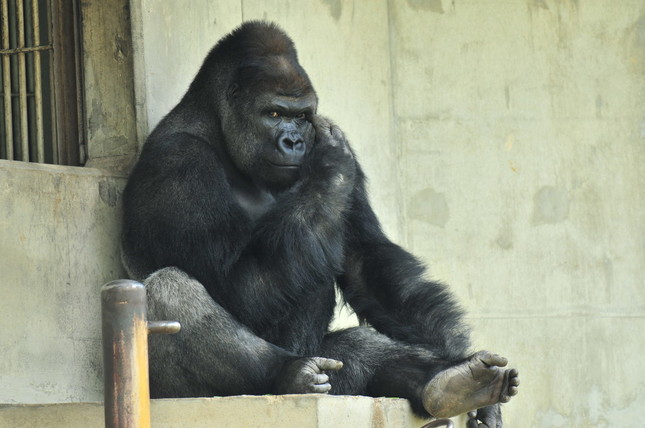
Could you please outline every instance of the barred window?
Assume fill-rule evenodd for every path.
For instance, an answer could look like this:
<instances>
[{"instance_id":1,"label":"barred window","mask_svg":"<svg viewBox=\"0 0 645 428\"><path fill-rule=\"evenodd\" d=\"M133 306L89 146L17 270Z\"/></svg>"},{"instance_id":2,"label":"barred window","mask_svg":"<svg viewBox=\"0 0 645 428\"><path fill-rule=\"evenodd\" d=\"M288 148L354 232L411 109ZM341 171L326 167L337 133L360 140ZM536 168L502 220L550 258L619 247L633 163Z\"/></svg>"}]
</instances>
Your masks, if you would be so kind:
<instances>
[{"instance_id":1,"label":"barred window","mask_svg":"<svg viewBox=\"0 0 645 428\"><path fill-rule=\"evenodd\" d=\"M80 165L84 163L85 154L82 127L81 78L78 1L74 0L1 0L0 85L0 110L2 118L0 122L0 158L4 159L67 165Z\"/></svg>"}]
</instances>

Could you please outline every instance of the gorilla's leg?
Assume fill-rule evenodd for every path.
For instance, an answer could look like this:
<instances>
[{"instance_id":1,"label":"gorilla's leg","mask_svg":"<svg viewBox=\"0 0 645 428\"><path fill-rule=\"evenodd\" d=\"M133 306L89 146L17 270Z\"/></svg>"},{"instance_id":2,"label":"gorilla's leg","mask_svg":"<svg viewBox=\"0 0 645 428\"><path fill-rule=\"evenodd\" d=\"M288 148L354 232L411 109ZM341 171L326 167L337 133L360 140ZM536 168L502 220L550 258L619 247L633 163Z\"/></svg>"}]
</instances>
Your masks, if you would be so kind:
<instances>
[{"instance_id":1,"label":"gorilla's leg","mask_svg":"<svg viewBox=\"0 0 645 428\"><path fill-rule=\"evenodd\" d=\"M455 364L438 359L427 349L402 343L391 339L370 328L357 327L330 333L324 338L322 353L325 357L341 360L344 365L341 371L330 374L331 393L342 395L359 395L399 397L408 399L416 413L427 418L428 414L424 408L422 397L425 386L434 375Z\"/></svg>"},{"instance_id":2,"label":"gorilla's leg","mask_svg":"<svg viewBox=\"0 0 645 428\"><path fill-rule=\"evenodd\" d=\"M149 348L151 396L156 397L182 397L244 394L327 392L330 388L324 371L337 370L342 366L339 362L322 358L301 358L258 337L237 321L210 297L202 285L177 268L164 268L152 274L145 282L148 299L148 317L152 320L175 320L181 323L181 331L174 335L151 335Z\"/></svg>"},{"instance_id":3,"label":"gorilla's leg","mask_svg":"<svg viewBox=\"0 0 645 428\"><path fill-rule=\"evenodd\" d=\"M464 361L455 362L438 359L429 349L395 341L371 329L359 327L331 333L325 337L322 355L343 361L344 367L342 371L330 374L333 394L366 394L372 396L396 396L408 399L416 413L423 416L450 417L469 411L507 401L515 394L519 382L516 371L501 369L507 363L504 358L482 351Z\"/></svg>"}]
</instances>

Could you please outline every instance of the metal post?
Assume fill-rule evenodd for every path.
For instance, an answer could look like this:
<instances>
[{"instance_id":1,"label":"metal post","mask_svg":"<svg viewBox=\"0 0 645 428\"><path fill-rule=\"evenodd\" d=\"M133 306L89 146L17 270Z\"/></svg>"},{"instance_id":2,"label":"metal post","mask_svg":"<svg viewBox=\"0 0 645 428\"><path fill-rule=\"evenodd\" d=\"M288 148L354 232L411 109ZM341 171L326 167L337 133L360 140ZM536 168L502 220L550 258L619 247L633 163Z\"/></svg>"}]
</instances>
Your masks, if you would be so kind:
<instances>
[{"instance_id":1,"label":"metal post","mask_svg":"<svg viewBox=\"0 0 645 428\"><path fill-rule=\"evenodd\" d=\"M40 164L45 162L44 134L43 125L43 107L41 67L41 52L37 50L33 51L34 61L34 94L35 116L36 127L35 131L36 147L36 159ZM39 5L37 0L32 0L33 45L35 47L40 46L40 26Z\"/></svg>"},{"instance_id":2,"label":"metal post","mask_svg":"<svg viewBox=\"0 0 645 428\"><path fill-rule=\"evenodd\" d=\"M28 109L27 104L26 61L26 54L22 51L25 47L25 31L24 0L16 1L17 13L18 47L21 51L17 54L19 71L18 70L19 93L20 120L21 156L22 161L30 161L29 144Z\"/></svg>"},{"instance_id":3,"label":"metal post","mask_svg":"<svg viewBox=\"0 0 645 428\"><path fill-rule=\"evenodd\" d=\"M12 95L11 78L11 65L9 55L3 54L2 57L3 82L5 133L6 155L8 160L14 160L13 133L12 104L11 93ZM9 9L7 0L2 0L2 4L1 8L2 14L2 47L4 51L10 48L9 25Z\"/></svg>"},{"instance_id":4,"label":"metal post","mask_svg":"<svg viewBox=\"0 0 645 428\"><path fill-rule=\"evenodd\" d=\"M177 322L162 321L147 323L145 287L141 283L130 280L117 280L104 285L101 290L104 370L104 399L106 428L150 428L150 414L147 339L148 332L161 333L176 333L180 328Z\"/></svg>"}]
</instances>

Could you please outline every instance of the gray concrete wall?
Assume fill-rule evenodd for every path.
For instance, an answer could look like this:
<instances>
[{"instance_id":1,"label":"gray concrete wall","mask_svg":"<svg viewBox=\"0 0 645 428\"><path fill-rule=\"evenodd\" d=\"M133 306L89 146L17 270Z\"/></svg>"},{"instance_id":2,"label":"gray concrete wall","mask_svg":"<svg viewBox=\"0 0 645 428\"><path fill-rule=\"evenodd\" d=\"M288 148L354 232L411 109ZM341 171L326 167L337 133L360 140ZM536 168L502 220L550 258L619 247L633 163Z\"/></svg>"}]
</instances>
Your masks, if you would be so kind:
<instances>
[{"instance_id":1,"label":"gray concrete wall","mask_svg":"<svg viewBox=\"0 0 645 428\"><path fill-rule=\"evenodd\" d=\"M645 323L645 158L644 121L645 2L639 1L595 1L479 1L435 2L392 2L390 34L395 55L393 79L397 142L402 155L399 165L404 195L403 218L406 245L431 264L434 275L451 283L469 312L477 348L492 348L505 354L522 370L522 393L508 408L509 419L515 427L624 426L634 423L645 408L645 342L637 338Z\"/></svg>"},{"instance_id":2,"label":"gray concrete wall","mask_svg":"<svg viewBox=\"0 0 645 428\"><path fill-rule=\"evenodd\" d=\"M93 169L61 167L0 160L0 327L0 403L25 403L102 400L102 358L100 342L100 310L99 289L103 283L123 276L118 248L119 224L118 200L125 180Z\"/></svg>"},{"instance_id":3,"label":"gray concrete wall","mask_svg":"<svg viewBox=\"0 0 645 428\"><path fill-rule=\"evenodd\" d=\"M502 1L484 0L332 1L162 1L142 0L137 4L140 19L139 76L145 76L145 85L138 84L138 99L145 107L148 127L152 127L183 93L212 43L245 19L265 18L278 22L295 39L301 59L319 93L322 113L331 116L345 129L369 175L372 201L390 236L430 263L433 277L450 283L469 313L477 348L490 348L507 355L522 372L522 393L506 408L508 426L535 427L628 425L645 409L645 346L636 338L645 317L645 268L645 147L643 138L645 35L645 6L640 0L550 0Z\"/></svg>"},{"instance_id":4,"label":"gray concrete wall","mask_svg":"<svg viewBox=\"0 0 645 428\"><path fill-rule=\"evenodd\" d=\"M84 127L89 169L0 161L0 370L0 403L33 403L101 400L103 395L99 289L103 283L125 275L120 263L119 246L120 221L119 201L125 173L137 152L137 143L134 110L134 86L128 0L112 0L108 2L84 2L81 12L83 63Z\"/></svg>"},{"instance_id":5,"label":"gray concrete wall","mask_svg":"<svg viewBox=\"0 0 645 428\"><path fill-rule=\"evenodd\" d=\"M134 110L134 86L128 0L112 0L108 2L84 2L81 12L85 116L84 125L89 169L0 161L0 403L27 403L102 400L102 358L100 342L100 313L99 288L103 283L124 276L119 254L119 199L125 180L124 175L137 151L137 143Z\"/></svg>"}]
</instances>

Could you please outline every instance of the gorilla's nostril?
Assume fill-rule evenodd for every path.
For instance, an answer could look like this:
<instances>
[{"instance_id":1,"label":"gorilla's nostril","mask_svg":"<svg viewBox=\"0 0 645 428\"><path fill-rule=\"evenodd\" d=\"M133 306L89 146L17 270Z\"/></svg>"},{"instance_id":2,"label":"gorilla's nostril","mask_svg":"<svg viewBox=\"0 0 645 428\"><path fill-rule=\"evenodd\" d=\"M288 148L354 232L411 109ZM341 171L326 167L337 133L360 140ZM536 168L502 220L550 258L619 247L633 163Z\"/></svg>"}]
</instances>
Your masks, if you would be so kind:
<instances>
[{"instance_id":1,"label":"gorilla's nostril","mask_svg":"<svg viewBox=\"0 0 645 428\"><path fill-rule=\"evenodd\" d=\"M280 145L283 150L292 150L293 148L293 142L290 140L286 138L284 138L280 141Z\"/></svg>"},{"instance_id":2,"label":"gorilla's nostril","mask_svg":"<svg viewBox=\"0 0 645 428\"><path fill-rule=\"evenodd\" d=\"M280 140L280 148L284 151L301 151L304 146L304 143L301 138L285 137Z\"/></svg>"}]
</instances>

